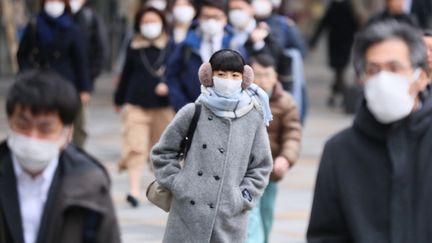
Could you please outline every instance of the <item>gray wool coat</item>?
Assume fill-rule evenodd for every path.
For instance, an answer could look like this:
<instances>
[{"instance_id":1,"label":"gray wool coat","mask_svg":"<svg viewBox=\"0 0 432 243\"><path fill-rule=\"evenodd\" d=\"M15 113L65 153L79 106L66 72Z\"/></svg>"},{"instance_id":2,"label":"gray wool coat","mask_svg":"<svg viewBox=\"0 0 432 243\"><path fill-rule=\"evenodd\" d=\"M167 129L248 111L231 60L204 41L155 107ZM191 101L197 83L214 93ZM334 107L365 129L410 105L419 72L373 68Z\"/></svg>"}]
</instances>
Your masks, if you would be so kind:
<instances>
[{"instance_id":1,"label":"gray wool coat","mask_svg":"<svg viewBox=\"0 0 432 243\"><path fill-rule=\"evenodd\" d=\"M162 135L159 142L152 149L151 156L154 166L157 181L172 192L173 199L163 242L201 243L206 242L244 242L246 235L248 212L261 196L268 182L273 163L267 132L261 115L255 108L242 117L235 119L228 119L217 117L203 105L197 127L183 169L176 158L181 141L186 134L193 116L195 108L195 104L188 104L180 110Z\"/></svg>"}]
</instances>

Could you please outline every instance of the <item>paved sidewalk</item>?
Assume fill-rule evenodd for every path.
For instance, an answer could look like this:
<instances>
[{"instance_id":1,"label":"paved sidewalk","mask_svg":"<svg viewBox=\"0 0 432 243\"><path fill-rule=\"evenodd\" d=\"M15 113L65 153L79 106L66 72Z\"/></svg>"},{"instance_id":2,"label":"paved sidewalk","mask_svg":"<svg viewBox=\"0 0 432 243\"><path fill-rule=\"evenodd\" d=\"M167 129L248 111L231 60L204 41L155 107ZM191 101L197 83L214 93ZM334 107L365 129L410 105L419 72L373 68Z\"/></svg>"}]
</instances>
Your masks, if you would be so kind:
<instances>
[{"instance_id":1,"label":"paved sidewalk","mask_svg":"<svg viewBox=\"0 0 432 243\"><path fill-rule=\"evenodd\" d=\"M306 61L306 74L308 82L310 101L310 109L303 135L303 151L300 160L280 184L276 208L275 222L271 238L271 243L298 243L305 242L304 237L310 210L315 177L319 157L325 141L331 134L349 125L353 117L344 114L339 110L333 110L326 107L325 103L331 78L330 74L326 68L322 47L320 52L311 54ZM87 150L93 155L100 159L108 169L112 177L113 187L112 191L120 221L124 243L145 243L161 242L165 225L167 214L152 205L143 197L142 206L137 209L133 209L126 204L125 197L127 190L127 177L125 173L119 174L116 169L116 162L120 157L120 127L121 119L120 115L115 113L112 104L112 86L110 77L106 75L98 81L95 95L87 112L87 125L90 137L87 143ZM4 78L0 80L0 104L1 108L0 121L0 138L4 138L7 130L4 108L4 99L7 88L11 83L10 79ZM153 177L147 169L142 183L144 190Z\"/></svg>"}]
</instances>

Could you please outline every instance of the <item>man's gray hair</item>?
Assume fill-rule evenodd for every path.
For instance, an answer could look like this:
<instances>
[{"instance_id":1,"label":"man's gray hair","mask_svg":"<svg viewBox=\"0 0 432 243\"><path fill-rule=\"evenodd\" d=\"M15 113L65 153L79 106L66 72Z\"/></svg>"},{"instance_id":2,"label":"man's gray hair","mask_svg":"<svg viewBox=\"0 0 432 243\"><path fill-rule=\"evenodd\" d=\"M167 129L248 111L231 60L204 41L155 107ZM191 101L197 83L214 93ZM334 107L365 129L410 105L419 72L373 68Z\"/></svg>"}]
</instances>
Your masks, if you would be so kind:
<instances>
[{"instance_id":1,"label":"man's gray hair","mask_svg":"<svg viewBox=\"0 0 432 243\"><path fill-rule=\"evenodd\" d=\"M367 51L371 46L384 41L392 39L398 39L403 41L408 46L409 50L410 58L413 68L423 68L424 70L428 70L427 57L427 50L422 37L423 36L421 31L407 24L398 22L394 20L389 20L375 23L368 26L363 30L357 34L353 47L353 57L354 67L358 75L361 75L365 70L365 55Z\"/></svg>"}]
</instances>

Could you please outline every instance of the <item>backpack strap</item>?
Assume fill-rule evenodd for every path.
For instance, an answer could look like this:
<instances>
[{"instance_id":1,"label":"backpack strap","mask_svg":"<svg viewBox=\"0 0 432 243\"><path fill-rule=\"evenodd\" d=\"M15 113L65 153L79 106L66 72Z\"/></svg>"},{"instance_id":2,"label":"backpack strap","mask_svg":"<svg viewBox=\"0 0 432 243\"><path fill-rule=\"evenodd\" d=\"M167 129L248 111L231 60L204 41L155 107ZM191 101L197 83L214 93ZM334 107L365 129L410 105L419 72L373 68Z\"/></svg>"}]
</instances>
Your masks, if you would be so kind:
<instances>
[{"instance_id":1,"label":"backpack strap","mask_svg":"<svg viewBox=\"0 0 432 243\"><path fill-rule=\"evenodd\" d=\"M194 115L190 124L189 127L186 137L184 137L182 141L180 146L180 150L176 157L179 159L185 159L188 152L190 148L195 130L200 116L201 110L201 104L195 104L195 110Z\"/></svg>"}]
</instances>

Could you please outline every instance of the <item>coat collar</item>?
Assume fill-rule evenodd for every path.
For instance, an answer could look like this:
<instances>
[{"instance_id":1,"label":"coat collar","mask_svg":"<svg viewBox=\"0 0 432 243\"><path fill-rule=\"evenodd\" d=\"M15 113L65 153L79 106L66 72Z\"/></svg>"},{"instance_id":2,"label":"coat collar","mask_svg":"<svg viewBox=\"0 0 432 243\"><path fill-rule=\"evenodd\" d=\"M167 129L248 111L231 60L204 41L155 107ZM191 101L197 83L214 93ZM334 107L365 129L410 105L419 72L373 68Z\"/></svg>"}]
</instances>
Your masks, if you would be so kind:
<instances>
[{"instance_id":1,"label":"coat collar","mask_svg":"<svg viewBox=\"0 0 432 243\"><path fill-rule=\"evenodd\" d=\"M138 49L147 48L151 46L154 46L158 48L158 49L162 49L165 48L168 42L168 37L164 32L160 37L153 41L146 39L142 36L140 34L136 34L133 38L131 42L131 48L134 49Z\"/></svg>"},{"instance_id":2,"label":"coat collar","mask_svg":"<svg viewBox=\"0 0 432 243\"><path fill-rule=\"evenodd\" d=\"M432 100L431 89L429 85L420 95L420 98L422 102L422 107L417 111L411 114L406 118L396 122L389 124L383 124L379 123L367 108L365 99L362 104L357 113L354 122L354 128L370 137L382 141L386 141L387 133L391 130L404 126L408 128L411 135L417 138L423 135L432 125Z\"/></svg>"},{"instance_id":3,"label":"coat collar","mask_svg":"<svg viewBox=\"0 0 432 243\"><path fill-rule=\"evenodd\" d=\"M199 23L195 28L191 28L188 33L184 41L184 44L188 46L192 47L192 50L198 53L200 49L201 45L202 37L203 39L202 34L199 28ZM233 35L233 30L230 26L226 26L224 30L224 33L222 41L222 48L229 48Z\"/></svg>"},{"instance_id":4,"label":"coat collar","mask_svg":"<svg viewBox=\"0 0 432 243\"><path fill-rule=\"evenodd\" d=\"M283 89L282 84L279 82L277 82L273 89L273 92L270 98L271 103L272 102L276 101L282 97L283 95L284 90Z\"/></svg>"}]
</instances>

